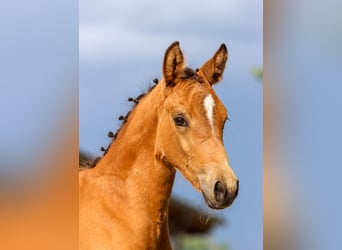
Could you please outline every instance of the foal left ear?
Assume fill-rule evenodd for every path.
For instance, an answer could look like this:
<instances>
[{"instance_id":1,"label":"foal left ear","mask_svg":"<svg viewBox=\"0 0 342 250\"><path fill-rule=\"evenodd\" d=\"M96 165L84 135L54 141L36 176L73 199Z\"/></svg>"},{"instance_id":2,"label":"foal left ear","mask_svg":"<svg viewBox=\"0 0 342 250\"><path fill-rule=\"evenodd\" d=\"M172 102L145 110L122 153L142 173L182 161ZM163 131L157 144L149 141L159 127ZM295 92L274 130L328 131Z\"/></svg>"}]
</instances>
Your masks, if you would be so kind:
<instances>
[{"instance_id":1,"label":"foal left ear","mask_svg":"<svg viewBox=\"0 0 342 250\"><path fill-rule=\"evenodd\" d=\"M211 59L210 59L203 65L202 66L199 71L202 72L209 82L212 85L222 80L224 71L228 56L227 46L223 43Z\"/></svg>"},{"instance_id":2,"label":"foal left ear","mask_svg":"<svg viewBox=\"0 0 342 250\"><path fill-rule=\"evenodd\" d=\"M184 57L182 52L179 46L179 42L177 41L170 45L166 51L164 59L163 68L163 75L166 82L167 86L171 86L175 85L176 81L181 75L183 71L185 62L184 61Z\"/></svg>"}]
</instances>

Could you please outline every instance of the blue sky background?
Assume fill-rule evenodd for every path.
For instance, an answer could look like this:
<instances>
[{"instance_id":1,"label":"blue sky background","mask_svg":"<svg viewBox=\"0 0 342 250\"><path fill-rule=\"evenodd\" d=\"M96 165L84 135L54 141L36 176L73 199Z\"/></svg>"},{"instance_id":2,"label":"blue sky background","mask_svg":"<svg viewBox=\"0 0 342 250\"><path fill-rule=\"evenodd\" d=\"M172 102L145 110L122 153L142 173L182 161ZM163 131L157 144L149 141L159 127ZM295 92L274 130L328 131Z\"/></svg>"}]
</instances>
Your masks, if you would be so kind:
<instances>
[{"instance_id":1,"label":"blue sky background","mask_svg":"<svg viewBox=\"0 0 342 250\"><path fill-rule=\"evenodd\" d=\"M228 62L223 81L215 87L216 92L227 108L231 120L227 125L224 132L224 141L231 165L240 181L239 196L231 208L221 211L210 211L226 220L226 224L216 229L211 235L215 241L226 244L233 249L262 249L262 83L256 80L250 72L254 66L262 67L262 1L214 1L200 3L196 1L174 1L170 2L154 1L96 1L82 0L79 4L79 73L80 77L79 90L80 148L93 155L100 155L99 147L108 145L110 141L106 135L109 130L115 131L119 125L118 116L127 112L130 108L127 98L131 96L135 97L145 90L155 77L161 79L161 66L165 50L173 41L178 40L187 60L187 65L195 68L200 66L213 55L221 43L227 43L229 54ZM189 202L193 205L208 211L202 197L178 173L174 186L173 195Z\"/></svg>"},{"instance_id":2,"label":"blue sky background","mask_svg":"<svg viewBox=\"0 0 342 250\"><path fill-rule=\"evenodd\" d=\"M342 184L341 180L342 172L342 121L341 117L342 97L342 32L341 19L342 2L334 0L324 2L303 0L304 1L289 1L269 11L273 18L271 23L265 23L265 66L266 72L265 77L273 81L265 81L265 90L276 89L276 101L275 105L281 108L274 118L282 122L276 133L279 140L280 161L282 166L272 166L278 173L277 182L283 184L287 194L282 193L278 196L290 197L291 203L286 206L298 217L293 228L302 232L296 235L307 250L322 249L336 250L341 249L342 244L341 231L342 219L341 215L342 207Z\"/></svg>"}]
</instances>

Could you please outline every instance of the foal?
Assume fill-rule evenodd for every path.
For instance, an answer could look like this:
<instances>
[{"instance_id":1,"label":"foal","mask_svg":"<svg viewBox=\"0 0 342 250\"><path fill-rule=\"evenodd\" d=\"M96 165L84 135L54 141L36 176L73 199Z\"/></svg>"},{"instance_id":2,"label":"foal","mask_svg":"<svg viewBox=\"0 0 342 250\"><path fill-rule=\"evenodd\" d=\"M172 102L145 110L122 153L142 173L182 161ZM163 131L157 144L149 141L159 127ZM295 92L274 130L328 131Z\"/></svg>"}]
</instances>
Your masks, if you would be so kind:
<instances>
[{"instance_id":1,"label":"foal","mask_svg":"<svg viewBox=\"0 0 342 250\"><path fill-rule=\"evenodd\" d=\"M185 178L202 194L208 206L215 209L222 209L231 205L238 193L238 180L229 165L227 156L222 141L223 128L227 117L226 109L213 90L212 86L221 80L227 59L227 49L223 43L216 53L197 72L185 67L184 57L178 42L174 42L166 51L162 68L163 78L150 92L143 97L132 111L115 139L102 159L91 169L80 171L79 182L79 245L81 249L171 249L168 227L168 206L176 170L180 171Z\"/></svg>"}]
</instances>

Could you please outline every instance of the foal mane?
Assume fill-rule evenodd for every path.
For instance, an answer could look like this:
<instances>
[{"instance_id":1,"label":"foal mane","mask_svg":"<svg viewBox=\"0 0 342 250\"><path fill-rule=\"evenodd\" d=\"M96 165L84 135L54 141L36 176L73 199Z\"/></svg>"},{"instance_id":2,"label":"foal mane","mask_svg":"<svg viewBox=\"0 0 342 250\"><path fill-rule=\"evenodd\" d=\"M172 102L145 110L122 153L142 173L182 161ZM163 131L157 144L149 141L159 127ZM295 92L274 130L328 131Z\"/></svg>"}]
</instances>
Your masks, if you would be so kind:
<instances>
[{"instance_id":1,"label":"foal mane","mask_svg":"<svg viewBox=\"0 0 342 250\"><path fill-rule=\"evenodd\" d=\"M140 95L135 98L130 97L129 96L128 101L133 103L130 110L128 111L126 115L120 115L118 118L119 121L122 121L115 133L111 131L108 132L107 136L112 139L112 140L107 147L101 147L100 149L103 153L103 155L101 156L96 157L93 161L87 162L84 164L80 164L82 165L81 169L88 168L94 168L97 164L108 151L112 144L116 139L121 129L128 119L129 116L134 109L139 103L141 99L152 91L156 86L159 82L158 78L156 78L152 80L154 84L150 84L147 91L140 94ZM203 83L203 79L197 73L199 69L194 70L188 67L185 67L183 73L181 76L182 79L190 79L195 80L200 83Z\"/></svg>"}]
</instances>

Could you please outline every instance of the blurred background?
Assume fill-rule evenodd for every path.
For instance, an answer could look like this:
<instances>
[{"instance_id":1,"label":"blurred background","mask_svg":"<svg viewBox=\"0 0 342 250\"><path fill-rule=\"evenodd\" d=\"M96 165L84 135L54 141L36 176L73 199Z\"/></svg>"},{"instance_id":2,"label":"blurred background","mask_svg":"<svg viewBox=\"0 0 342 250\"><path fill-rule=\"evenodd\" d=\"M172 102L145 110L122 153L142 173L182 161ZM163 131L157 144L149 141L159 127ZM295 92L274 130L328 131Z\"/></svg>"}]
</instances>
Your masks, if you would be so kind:
<instances>
[{"instance_id":1,"label":"blurred background","mask_svg":"<svg viewBox=\"0 0 342 250\"><path fill-rule=\"evenodd\" d=\"M107 136L108 131L115 131L122 124L117 118L121 115L125 115L132 105L126 99L138 96L142 91L146 91L154 78L162 79L161 70L165 51L172 42L178 40L186 58L187 65L193 68L199 67L213 55L222 43L227 43L229 55L223 81L215 87L216 92L228 110L230 120L225 127L224 141L231 165L240 181L239 197L230 208L220 211L210 210L206 205L201 195L177 172L173 193L174 201L181 202L192 209L199 209L198 220L205 221L214 216L223 222L214 225L200 235L185 235L178 235L177 249L208 249L262 249L262 1L224 1L216 0L199 4L198 1L109 1L103 0L97 1L81 0L80 5L79 28L79 68L80 72L79 93L80 149L92 156L101 156L100 146L106 147L111 141Z\"/></svg>"},{"instance_id":2,"label":"blurred background","mask_svg":"<svg viewBox=\"0 0 342 250\"><path fill-rule=\"evenodd\" d=\"M342 86L342 54L341 1L267 1L262 2L244 1L167 3L163 4L149 2L120 4L100 1L95 4L67 0L49 1L34 0L29 2L14 0L1 3L0 14L1 41L0 46L0 235L0 249L77 249L78 215L77 180L80 148L90 155L99 155L99 147L107 145L106 133L118 126L117 116L126 112L130 107L125 99L140 93L156 77L160 77L161 62L166 46L178 39L191 67L200 66L224 41L228 46L230 55L223 82L216 86L216 91L229 110L231 118L224 131L225 143L231 163L241 182L241 193L231 208L214 214L215 218L224 219L224 224L215 225L207 237L185 242L187 247L205 246L209 249L304 249L341 249L342 201L342 133L341 128ZM178 175L175 185L174 198L209 214L200 196ZM264 17L264 39L262 47L262 13ZM263 100L263 120L260 114L261 96ZM263 121L263 141L259 138ZM260 77L264 70L263 85ZM128 68L131 72L120 73Z\"/></svg>"},{"instance_id":3,"label":"blurred background","mask_svg":"<svg viewBox=\"0 0 342 250\"><path fill-rule=\"evenodd\" d=\"M264 4L264 115L264 173L263 177L264 199L264 249L341 249L342 245L341 231L342 219L341 215L342 207L342 183L340 179L342 172L342 121L341 116L342 98L342 32L341 19L342 1L336 1L270 1L266 0Z\"/></svg>"},{"instance_id":4,"label":"blurred background","mask_svg":"<svg viewBox=\"0 0 342 250\"><path fill-rule=\"evenodd\" d=\"M78 225L78 144L78 2L66 0L54 1L15 1L1 2L0 13L0 28L1 32L0 51L0 188L0 249L77 249Z\"/></svg>"}]
</instances>

